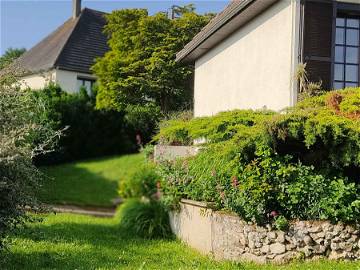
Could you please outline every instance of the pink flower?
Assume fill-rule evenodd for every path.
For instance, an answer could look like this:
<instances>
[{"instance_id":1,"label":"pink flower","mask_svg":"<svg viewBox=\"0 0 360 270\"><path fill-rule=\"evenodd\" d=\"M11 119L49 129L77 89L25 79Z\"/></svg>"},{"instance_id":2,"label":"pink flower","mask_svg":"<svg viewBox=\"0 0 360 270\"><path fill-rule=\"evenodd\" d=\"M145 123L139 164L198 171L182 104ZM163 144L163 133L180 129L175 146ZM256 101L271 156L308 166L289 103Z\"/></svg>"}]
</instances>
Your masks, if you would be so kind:
<instances>
[{"instance_id":1,"label":"pink flower","mask_svg":"<svg viewBox=\"0 0 360 270\"><path fill-rule=\"evenodd\" d=\"M275 211L271 211L270 216L275 218L275 217L279 216L279 213L278 212L274 210Z\"/></svg>"},{"instance_id":2,"label":"pink flower","mask_svg":"<svg viewBox=\"0 0 360 270\"><path fill-rule=\"evenodd\" d=\"M212 177L215 177L216 176L216 172L214 168L211 173Z\"/></svg>"},{"instance_id":3,"label":"pink flower","mask_svg":"<svg viewBox=\"0 0 360 270\"><path fill-rule=\"evenodd\" d=\"M222 190L222 192L220 192L220 196L223 201L225 198L225 194Z\"/></svg>"}]
</instances>

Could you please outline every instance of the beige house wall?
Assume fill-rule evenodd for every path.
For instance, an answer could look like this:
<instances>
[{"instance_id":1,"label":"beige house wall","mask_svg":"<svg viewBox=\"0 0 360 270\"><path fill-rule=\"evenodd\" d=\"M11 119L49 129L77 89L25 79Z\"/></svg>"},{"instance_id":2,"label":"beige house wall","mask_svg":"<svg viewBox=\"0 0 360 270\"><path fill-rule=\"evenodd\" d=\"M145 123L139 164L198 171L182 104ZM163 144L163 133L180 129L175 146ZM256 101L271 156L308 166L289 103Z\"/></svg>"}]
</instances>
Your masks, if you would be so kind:
<instances>
[{"instance_id":1,"label":"beige house wall","mask_svg":"<svg viewBox=\"0 0 360 270\"><path fill-rule=\"evenodd\" d=\"M63 90L72 93L79 91L80 85L77 79L79 77L91 79L96 79L96 77L88 74L69 71L59 70L52 70L44 73L30 75L22 78L21 82L22 88L40 89L52 82L59 84Z\"/></svg>"},{"instance_id":2,"label":"beige house wall","mask_svg":"<svg viewBox=\"0 0 360 270\"><path fill-rule=\"evenodd\" d=\"M294 105L296 98L296 85L294 77L295 71L298 65L299 19L300 5L298 0L281 0L255 18L217 46L196 61L195 66L194 104L195 117L210 116L222 111L237 109L258 109L265 108L275 110L280 110L286 107Z\"/></svg>"},{"instance_id":3,"label":"beige house wall","mask_svg":"<svg viewBox=\"0 0 360 270\"><path fill-rule=\"evenodd\" d=\"M79 88L80 90L80 85L77 80L78 76L85 78L91 79L95 79L97 78L89 74L75 72L62 70L56 70L56 81L61 87L64 90L71 93L78 92Z\"/></svg>"},{"instance_id":4,"label":"beige house wall","mask_svg":"<svg viewBox=\"0 0 360 270\"><path fill-rule=\"evenodd\" d=\"M38 74L34 74L27 76L23 77L21 80L21 87L23 88L40 89L49 84L51 81L54 82L56 78L56 72L53 70L51 71Z\"/></svg>"}]
</instances>

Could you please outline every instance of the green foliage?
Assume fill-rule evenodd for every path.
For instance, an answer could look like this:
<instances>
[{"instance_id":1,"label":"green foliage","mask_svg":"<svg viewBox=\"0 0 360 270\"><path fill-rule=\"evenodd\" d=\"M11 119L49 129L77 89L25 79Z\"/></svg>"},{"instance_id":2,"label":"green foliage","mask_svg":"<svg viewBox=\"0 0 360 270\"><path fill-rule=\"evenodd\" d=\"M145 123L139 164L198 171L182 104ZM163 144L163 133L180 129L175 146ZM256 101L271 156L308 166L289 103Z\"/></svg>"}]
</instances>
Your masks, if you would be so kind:
<instances>
[{"instance_id":1,"label":"green foliage","mask_svg":"<svg viewBox=\"0 0 360 270\"><path fill-rule=\"evenodd\" d=\"M265 120L270 118L275 113L266 111L237 110L237 111L222 112L212 117L206 117L189 119L180 115L180 119L173 119L161 123L160 128L161 126L160 132L156 135L155 140L159 141L162 144L172 144L191 145L194 140L201 139L209 143L213 143L230 140L246 130L255 130L257 126Z\"/></svg>"},{"instance_id":2,"label":"green foliage","mask_svg":"<svg viewBox=\"0 0 360 270\"><path fill-rule=\"evenodd\" d=\"M289 223L287 219L283 216L277 216L276 218L275 216L275 220L274 223L275 227L279 230L286 231L289 227Z\"/></svg>"},{"instance_id":3,"label":"green foliage","mask_svg":"<svg viewBox=\"0 0 360 270\"><path fill-rule=\"evenodd\" d=\"M8 66L16 59L26 52L26 49L24 48L18 49L14 48L10 48L5 51L5 52L0 58L0 70L1 70Z\"/></svg>"},{"instance_id":4,"label":"green foliage","mask_svg":"<svg viewBox=\"0 0 360 270\"><path fill-rule=\"evenodd\" d=\"M358 222L360 217L360 183L359 179L360 135L360 119L357 113L358 88L342 91L332 92L322 96L305 100L289 111L279 114L264 112L240 111L221 113L215 116L188 120L173 120L163 123L157 140L163 143L174 144L191 144L194 139L206 139L201 152L195 157L169 162L163 162L158 169L162 179L161 185L163 194L161 199L165 205L172 207L182 198L210 202L218 209L227 209L237 213L246 220L262 223L274 221L274 217L280 215L287 219L328 219L333 221Z\"/></svg>"},{"instance_id":5,"label":"green foliage","mask_svg":"<svg viewBox=\"0 0 360 270\"><path fill-rule=\"evenodd\" d=\"M125 230L139 237L148 238L165 238L170 236L171 232L168 213L164 209L161 204L155 201L151 201L147 202L136 199L132 199L125 202L120 208L118 212L118 217L120 220L120 227Z\"/></svg>"},{"instance_id":6,"label":"green foliage","mask_svg":"<svg viewBox=\"0 0 360 270\"><path fill-rule=\"evenodd\" d=\"M4 74L0 77L0 250L4 247L6 238L9 233L26 222L33 220L25 208L36 211L40 210L41 206L36 197L35 192L39 187L39 182L43 176L32 163L32 158L41 153L51 150L52 143L57 135L44 120L44 113L43 100L34 100L30 92L26 90L21 90L17 83L16 70L12 72ZM40 139L34 142L35 137Z\"/></svg>"},{"instance_id":7,"label":"green foliage","mask_svg":"<svg viewBox=\"0 0 360 270\"><path fill-rule=\"evenodd\" d=\"M211 16L195 14L189 6L182 9L177 9L176 12L179 17L173 21L161 12L150 17L145 9L128 9L115 11L107 16L107 25L104 32L110 37L109 41L110 49L103 58L98 59L93 69L99 80L99 94L97 98L97 108L122 110L131 105L142 106L146 104L160 108L164 112L180 109L188 104L191 98L192 67L175 62L175 54L187 43L192 39L209 20Z\"/></svg>"},{"instance_id":8,"label":"green foliage","mask_svg":"<svg viewBox=\"0 0 360 270\"><path fill-rule=\"evenodd\" d=\"M50 85L44 89L32 92L35 98L45 100L44 105L46 109L46 115L47 121L51 122L55 129L64 129L64 135L60 140L59 145L55 152L42 156L37 159L38 164L49 164L103 156L134 152L137 148L135 138L136 131L126 118L126 112L95 110L95 101L96 97L94 93L89 95L84 88L78 93L71 94L64 91L57 85ZM153 123L149 120L149 126ZM144 141L149 140L144 137Z\"/></svg>"},{"instance_id":9,"label":"green foliage","mask_svg":"<svg viewBox=\"0 0 360 270\"><path fill-rule=\"evenodd\" d=\"M157 182L159 181L159 177L157 173L153 164L147 163L138 167L138 169L131 174L121 179L120 180L120 186L119 193L122 198L140 198L144 197L150 199L156 199L157 191Z\"/></svg>"}]
</instances>

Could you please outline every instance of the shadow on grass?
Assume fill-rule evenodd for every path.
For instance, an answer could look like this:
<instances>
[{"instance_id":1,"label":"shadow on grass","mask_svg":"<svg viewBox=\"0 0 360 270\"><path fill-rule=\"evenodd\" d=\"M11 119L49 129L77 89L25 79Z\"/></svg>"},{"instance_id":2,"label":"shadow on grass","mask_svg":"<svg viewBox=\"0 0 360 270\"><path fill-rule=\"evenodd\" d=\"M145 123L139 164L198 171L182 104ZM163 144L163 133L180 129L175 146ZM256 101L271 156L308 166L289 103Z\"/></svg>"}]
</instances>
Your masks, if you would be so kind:
<instances>
[{"instance_id":1,"label":"shadow on grass","mask_svg":"<svg viewBox=\"0 0 360 270\"><path fill-rule=\"evenodd\" d=\"M47 176L42 183L42 187L39 193L39 197L43 202L53 204L69 204L83 206L89 206L112 207L113 205L112 200L118 197L118 183L103 176L105 171L99 170L95 172L88 169L80 167L76 164L67 164L59 166L44 168L42 169Z\"/></svg>"},{"instance_id":2,"label":"shadow on grass","mask_svg":"<svg viewBox=\"0 0 360 270\"><path fill-rule=\"evenodd\" d=\"M73 222L67 222L51 224L41 223L25 229L16 238L10 251L4 254L2 259L0 255L0 269L114 269L120 269L128 267L132 269L139 269L145 261L150 264L155 264L160 256L164 257L164 252L171 265L171 258L177 255L179 249L169 249L165 247L174 246L179 243L173 240L149 240L143 239L130 235L122 230L113 220L110 224L90 224Z\"/></svg>"}]
</instances>

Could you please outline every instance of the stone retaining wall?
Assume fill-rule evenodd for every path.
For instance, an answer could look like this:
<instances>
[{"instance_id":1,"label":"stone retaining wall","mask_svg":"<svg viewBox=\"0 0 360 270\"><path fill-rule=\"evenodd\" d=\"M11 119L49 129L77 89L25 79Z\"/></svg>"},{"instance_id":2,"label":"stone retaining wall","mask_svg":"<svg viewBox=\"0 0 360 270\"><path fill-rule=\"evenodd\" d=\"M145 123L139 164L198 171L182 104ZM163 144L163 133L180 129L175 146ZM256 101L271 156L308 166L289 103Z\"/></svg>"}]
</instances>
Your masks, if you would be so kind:
<instances>
[{"instance_id":1,"label":"stone retaining wall","mask_svg":"<svg viewBox=\"0 0 360 270\"><path fill-rule=\"evenodd\" d=\"M318 221L300 221L292 222L288 231L285 232L276 230L269 225L262 227L242 221L238 216L214 211L206 208L206 204L187 200L183 200L180 207L180 211L170 213L170 219L173 232L181 239L188 244L206 254L211 254L217 259L241 260L252 261L259 263L273 262L282 263L297 258L309 259L314 258L326 257L330 259L360 259L360 236L359 232L360 226L352 226L341 224L334 225L326 221L322 222Z\"/></svg>"}]
</instances>

